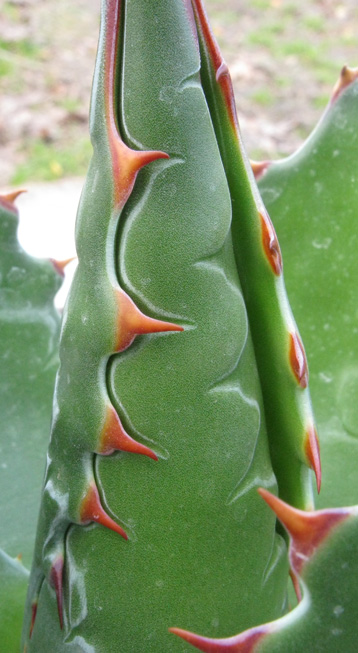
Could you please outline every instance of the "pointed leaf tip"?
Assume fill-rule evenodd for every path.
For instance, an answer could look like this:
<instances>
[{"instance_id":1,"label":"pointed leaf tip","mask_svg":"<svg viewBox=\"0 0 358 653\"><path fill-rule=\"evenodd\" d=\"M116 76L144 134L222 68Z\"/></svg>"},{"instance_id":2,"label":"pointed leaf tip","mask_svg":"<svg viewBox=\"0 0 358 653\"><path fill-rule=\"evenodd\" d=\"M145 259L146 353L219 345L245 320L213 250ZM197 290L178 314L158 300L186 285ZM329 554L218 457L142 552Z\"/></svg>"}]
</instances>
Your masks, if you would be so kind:
<instances>
[{"instance_id":1,"label":"pointed leaf tip","mask_svg":"<svg viewBox=\"0 0 358 653\"><path fill-rule=\"evenodd\" d=\"M310 426L306 433L305 446L305 451L306 455L309 465L313 470L315 474L316 478L317 490L319 494L321 487L321 479L322 475L321 471L320 448L319 442L316 430L314 426Z\"/></svg>"},{"instance_id":2,"label":"pointed leaf tip","mask_svg":"<svg viewBox=\"0 0 358 653\"><path fill-rule=\"evenodd\" d=\"M60 628L63 629L63 577L64 559L62 555L59 555L55 560L52 565L50 572L50 582L55 591L56 595L57 605L60 624Z\"/></svg>"},{"instance_id":3,"label":"pointed leaf tip","mask_svg":"<svg viewBox=\"0 0 358 653\"><path fill-rule=\"evenodd\" d=\"M278 518L286 529L291 537L290 550L290 561L293 572L300 575L301 570L304 565L314 553L317 548L324 542L331 531L336 525L351 515L353 509L347 508L340 508L336 509L306 512L292 507L265 489L260 487L258 491L261 496L275 513Z\"/></svg>"},{"instance_id":4,"label":"pointed leaf tip","mask_svg":"<svg viewBox=\"0 0 358 653\"><path fill-rule=\"evenodd\" d=\"M99 494L95 483L91 483L89 487L86 495L82 502L80 513L81 524L85 524L92 521L112 530L122 536L126 541L128 538L126 532L106 513L101 504Z\"/></svg>"},{"instance_id":5,"label":"pointed leaf tip","mask_svg":"<svg viewBox=\"0 0 358 653\"><path fill-rule=\"evenodd\" d=\"M268 623L245 631L233 637L218 639L212 639L201 636L179 628L170 628L169 632L179 636L193 646L205 653L254 653L257 643L272 629Z\"/></svg>"}]
</instances>

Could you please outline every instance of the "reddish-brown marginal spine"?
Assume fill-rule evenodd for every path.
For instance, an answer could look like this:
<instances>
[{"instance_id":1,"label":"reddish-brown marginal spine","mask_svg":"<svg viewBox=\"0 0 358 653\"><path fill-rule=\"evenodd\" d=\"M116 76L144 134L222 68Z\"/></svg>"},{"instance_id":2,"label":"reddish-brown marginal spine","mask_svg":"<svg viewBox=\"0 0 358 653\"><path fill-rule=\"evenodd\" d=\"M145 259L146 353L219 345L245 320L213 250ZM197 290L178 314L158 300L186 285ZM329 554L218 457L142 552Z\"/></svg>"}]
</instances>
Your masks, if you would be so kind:
<instances>
[{"instance_id":1,"label":"reddish-brown marginal spine","mask_svg":"<svg viewBox=\"0 0 358 653\"><path fill-rule=\"evenodd\" d=\"M56 595L57 604L60 626L61 629L63 629L63 581L64 559L62 555L59 555L52 565L50 572L50 582L55 591Z\"/></svg>"},{"instance_id":2,"label":"reddish-brown marginal spine","mask_svg":"<svg viewBox=\"0 0 358 653\"><path fill-rule=\"evenodd\" d=\"M170 632L177 635L204 653L254 653L257 646L264 636L268 634L271 630L270 624L256 627L239 634L233 637L222 639L211 639L177 628L169 628Z\"/></svg>"},{"instance_id":3,"label":"reddish-brown marginal spine","mask_svg":"<svg viewBox=\"0 0 358 653\"><path fill-rule=\"evenodd\" d=\"M18 210L14 203L18 196L23 193L27 191L25 190L19 190L9 193L0 195L0 204L7 210L9 210L17 215L18 214Z\"/></svg>"},{"instance_id":4,"label":"reddish-brown marginal spine","mask_svg":"<svg viewBox=\"0 0 358 653\"><path fill-rule=\"evenodd\" d=\"M234 92L230 75L228 68L223 58L215 38L213 34L204 8L201 0L193 0L193 6L197 21L200 26L207 45L210 56L216 75L216 80L222 91L227 108L231 126L236 131L239 127L238 119L236 109Z\"/></svg>"},{"instance_id":5,"label":"reddish-brown marginal spine","mask_svg":"<svg viewBox=\"0 0 358 653\"><path fill-rule=\"evenodd\" d=\"M296 596L298 603L302 601L302 595L298 577L292 569L290 567L289 573L293 586Z\"/></svg>"},{"instance_id":6,"label":"reddish-brown marginal spine","mask_svg":"<svg viewBox=\"0 0 358 653\"><path fill-rule=\"evenodd\" d=\"M120 535L127 541L128 537L125 531L106 513L101 504L99 494L95 483L91 483L82 502L80 510L80 520L83 525L92 521L102 525L112 530Z\"/></svg>"},{"instance_id":7,"label":"reddish-brown marginal spine","mask_svg":"<svg viewBox=\"0 0 358 653\"><path fill-rule=\"evenodd\" d=\"M344 508L307 512L291 507L280 499L261 487L258 492L274 512L288 532L291 537L290 550L290 560L292 569L296 574L301 575L302 568L305 564L338 524L347 519L352 513L352 509Z\"/></svg>"},{"instance_id":8,"label":"reddish-brown marginal spine","mask_svg":"<svg viewBox=\"0 0 358 653\"><path fill-rule=\"evenodd\" d=\"M269 215L265 212L259 212L261 224L263 248L267 259L272 269L276 276L279 276L282 272L283 265L281 252L276 233Z\"/></svg>"},{"instance_id":9,"label":"reddish-brown marginal spine","mask_svg":"<svg viewBox=\"0 0 358 653\"><path fill-rule=\"evenodd\" d=\"M138 171L144 166L153 161L162 158L169 158L166 153L159 151L139 151L133 150L126 145L121 138L116 111L116 100L115 96L116 82L116 69L118 58L118 46L120 31L121 0L108 0L106 31L105 62L105 105L108 139L111 152L114 186L114 198L116 206L123 207L132 191Z\"/></svg>"},{"instance_id":10,"label":"reddish-brown marginal spine","mask_svg":"<svg viewBox=\"0 0 358 653\"><path fill-rule=\"evenodd\" d=\"M38 601L37 599L32 603L31 608L31 620L29 634L29 638L31 639L35 623L38 605Z\"/></svg>"},{"instance_id":11,"label":"reddish-brown marginal spine","mask_svg":"<svg viewBox=\"0 0 358 653\"><path fill-rule=\"evenodd\" d=\"M321 471L320 448L319 442L317 434L315 427L312 424L307 430L306 434L305 439L304 447L307 460L311 468L314 472L316 477L317 489L318 493L320 493L322 472Z\"/></svg>"},{"instance_id":12,"label":"reddish-brown marginal spine","mask_svg":"<svg viewBox=\"0 0 358 653\"><path fill-rule=\"evenodd\" d=\"M290 333L289 336L290 340L289 351L289 356L291 368L299 384L302 388L306 388L308 384L308 370L307 361L304 348L301 340L298 333Z\"/></svg>"},{"instance_id":13,"label":"reddish-brown marginal spine","mask_svg":"<svg viewBox=\"0 0 358 653\"><path fill-rule=\"evenodd\" d=\"M181 326L168 322L163 321L148 317L141 312L130 297L122 289L116 290L117 296L118 312L117 329L116 346L115 351L120 352L128 348L133 341L136 335L174 331L180 332L184 330Z\"/></svg>"},{"instance_id":14,"label":"reddish-brown marginal spine","mask_svg":"<svg viewBox=\"0 0 358 653\"><path fill-rule=\"evenodd\" d=\"M76 257L72 257L64 260L59 260L52 258L49 259L56 271L60 276L64 277L65 273L65 270L66 266L76 259Z\"/></svg>"},{"instance_id":15,"label":"reddish-brown marginal spine","mask_svg":"<svg viewBox=\"0 0 358 653\"><path fill-rule=\"evenodd\" d=\"M356 80L358 79L358 68L351 68L345 65L342 69L338 80L333 90L330 102L331 104L334 103L345 89Z\"/></svg>"},{"instance_id":16,"label":"reddish-brown marginal spine","mask_svg":"<svg viewBox=\"0 0 358 653\"><path fill-rule=\"evenodd\" d=\"M109 454L116 450L145 455L152 459L157 461L158 459L156 455L151 449L131 438L124 428L115 409L111 406L107 406L105 421L100 438L100 447L98 453L105 455Z\"/></svg>"},{"instance_id":17,"label":"reddish-brown marginal spine","mask_svg":"<svg viewBox=\"0 0 358 653\"><path fill-rule=\"evenodd\" d=\"M267 160L262 161L258 161L250 160L250 163L255 179L258 180L264 175L267 170L272 164L272 162Z\"/></svg>"}]
</instances>

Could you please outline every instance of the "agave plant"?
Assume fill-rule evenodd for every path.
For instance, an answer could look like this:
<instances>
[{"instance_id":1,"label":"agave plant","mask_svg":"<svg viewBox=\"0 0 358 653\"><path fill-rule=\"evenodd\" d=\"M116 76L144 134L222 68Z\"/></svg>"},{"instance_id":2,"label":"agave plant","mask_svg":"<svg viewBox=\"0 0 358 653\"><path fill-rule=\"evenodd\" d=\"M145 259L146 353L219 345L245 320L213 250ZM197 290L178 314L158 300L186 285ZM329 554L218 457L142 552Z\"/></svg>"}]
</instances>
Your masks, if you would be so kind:
<instances>
[{"instance_id":1,"label":"agave plant","mask_svg":"<svg viewBox=\"0 0 358 653\"><path fill-rule=\"evenodd\" d=\"M201 0L157 0L155 6L145 0L104 0L90 117L93 156L78 211L76 241L79 262L63 317L50 440L22 637L21 651L153 652L208 651L354 651L357 554L357 508L331 507L314 512L313 471L318 491L321 484L320 452L308 387L308 369L304 348L287 299L283 278L283 260L273 224L260 195L241 141L229 73L211 32ZM345 70L324 121L301 153L281 165L254 165L267 206L287 194L292 202L292 213L277 202L277 220L301 210L305 170L321 147L332 148L337 112L347 120L356 107L356 73ZM17 603L6 615L7 651L18 651L18 623L27 577L19 562L4 556L4 568ZM299 606L288 612L287 589L290 576L298 594ZM16 213L11 198L3 199L3 223ZM292 269L292 284L308 288ZM353 181L349 210L357 205ZM344 155L355 136L354 132L340 151ZM333 182L327 180L327 188L336 199ZM49 359L56 368L56 346ZM321 183L321 166L314 181ZM323 412L318 412L325 434ZM10 249L4 228L5 249ZM308 264L302 274L312 274ZM50 406L45 396L40 406Z\"/></svg>"}]
</instances>

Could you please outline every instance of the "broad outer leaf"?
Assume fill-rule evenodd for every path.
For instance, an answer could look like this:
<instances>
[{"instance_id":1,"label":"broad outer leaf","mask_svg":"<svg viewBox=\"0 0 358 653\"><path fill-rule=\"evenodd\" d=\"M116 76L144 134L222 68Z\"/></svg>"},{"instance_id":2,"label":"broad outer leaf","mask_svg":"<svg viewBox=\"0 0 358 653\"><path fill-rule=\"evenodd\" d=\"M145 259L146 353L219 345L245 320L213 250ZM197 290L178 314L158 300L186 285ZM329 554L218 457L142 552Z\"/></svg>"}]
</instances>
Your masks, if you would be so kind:
<instances>
[{"instance_id":1,"label":"broad outer leaf","mask_svg":"<svg viewBox=\"0 0 358 653\"><path fill-rule=\"evenodd\" d=\"M358 280L358 83L355 72L344 69L331 102L322 119L307 141L296 154L285 160L271 164L259 182L260 191L273 220L282 247L285 275L289 297L306 346L310 372L310 385L322 452L322 491L317 500L318 506L342 506L358 501ZM347 74L353 81L344 87Z\"/></svg>"},{"instance_id":2,"label":"broad outer leaf","mask_svg":"<svg viewBox=\"0 0 358 653\"><path fill-rule=\"evenodd\" d=\"M18 215L11 196L1 196L0 201L0 357L1 364L0 381L0 496L0 546L4 551L1 558L0 581L1 594L0 603L0 640L5 652L18 650L27 573L20 563L11 559L20 554L25 567L30 565L33 550L51 413L54 382L58 362L59 316L53 305L54 296L60 285L60 276L50 261L36 260L25 253L17 241ZM17 649L11 647L15 641Z\"/></svg>"},{"instance_id":3,"label":"broad outer leaf","mask_svg":"<svg viewBox=\"0 0 358 653\"><path fill-rule=\"evenodd\" d=\"M356 613L358 597L357 575L358 571L358 506L310 512L297 511L267 492L263 491L263 496L276 513L291 535L290 558L292 567L301 580L303 591L303 600L292 612L277 621L261 625L233 637L220 640L213 640L175 628L171 631L205 653L303 653L307 650L311 653L335 653L339 652L354 653L357 649L357 624Z\"/></svg>"}]
</instances>

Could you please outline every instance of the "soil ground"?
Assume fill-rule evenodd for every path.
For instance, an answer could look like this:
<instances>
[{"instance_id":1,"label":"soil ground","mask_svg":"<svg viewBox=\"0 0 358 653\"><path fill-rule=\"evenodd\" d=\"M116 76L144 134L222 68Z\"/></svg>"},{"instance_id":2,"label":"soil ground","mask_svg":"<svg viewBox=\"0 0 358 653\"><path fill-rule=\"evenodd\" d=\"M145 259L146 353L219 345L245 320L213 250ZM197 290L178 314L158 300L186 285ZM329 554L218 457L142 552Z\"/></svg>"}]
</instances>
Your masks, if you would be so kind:
<instances>
[{"instance_id":1,"label":"soil ground","mask_svg":"<svg viewBox=\"0 0 358 653\"><path fill-rule=\"evenodd\" d=\"M317 122L343 64L358 66L358 6L356 0L218 0L207 0L206 4L213 28L232 73L244 139L251 158L276 158L291 153ZM12 184L18 185L33 180L52 180L84 174L90 154L87 120L92 73L97 41L100 0L0 0L0 187Z\"/></svg>"}]
</instances>

